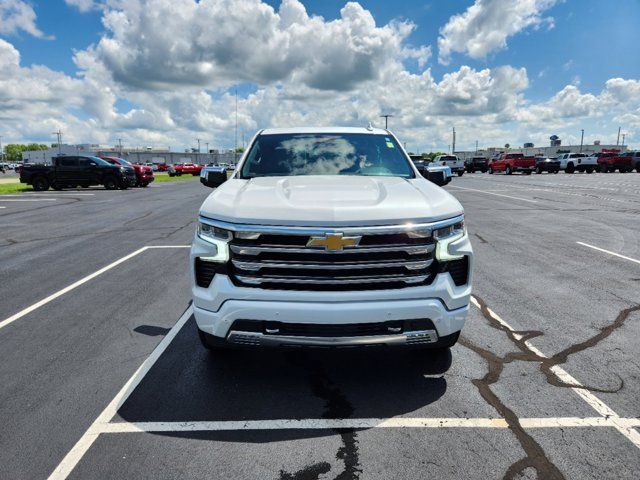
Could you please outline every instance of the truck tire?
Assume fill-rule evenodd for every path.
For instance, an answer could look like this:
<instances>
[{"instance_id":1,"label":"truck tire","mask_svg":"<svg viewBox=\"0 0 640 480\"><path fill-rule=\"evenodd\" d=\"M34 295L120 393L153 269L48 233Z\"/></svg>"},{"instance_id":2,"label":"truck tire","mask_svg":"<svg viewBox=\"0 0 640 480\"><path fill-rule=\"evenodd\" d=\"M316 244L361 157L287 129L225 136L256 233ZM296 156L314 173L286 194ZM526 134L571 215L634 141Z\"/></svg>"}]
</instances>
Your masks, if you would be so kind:
<instances>
[{"instance_id":1,"label":"truck tire","mask_svg":"<svg viewBox=\"0 0 640 480\"><path fill-rule=\"evenodd\" d=\"M594 171L595 170L591 167L587 167L589 168L585 168L587 169L585 170L587 174L592 174Z\"/></svg>"},{"instance_id":2,"label":"truck tire","mask_svg":"<svg viewBox=\"0 0 640 480\"><path fill-rule=\"evenodd\" d=\"M170 172L167 174L171 177L174 177L175 175L175 173L171 172Z\"/></svg>"},{"instance_id":3,"label":"truck tire","mask_svg":"<svg viewBox=\"0 0 640 480\"><path fill-rule=\"evenodd\" d=\"M536 173L538 174L542 174L543 171L541 167L539 166L537 167L536 168Z\"/></svg>"},{"instance_id":4,"label":"truck tire","mask_svg":"<svg viewBox=\"0 0 640 480\"><path fill-rule=\"evenodd\" d=\"M147 182L143 182L138 185L143 188L144 188L148 187L149 183Z\"/></svg>"},{"instance_id":5,"label":"truck tire","mask_svg":"<svg viewBox=\"0 0 640 480\"><path fill-rule=\"evenodd\" d=\"M608 169L607 165L603 165L605 164L601 165L599 170L600 170L601 173L608 173Z\"/></svg>"},{"instance_id":6,"label":"truck tire","mask_svg":"<svg viewBox=\"0 0 640 480\"><path fill-rule=\"evenodd\" d=\"M103 179L103 184L106 190L116 190L118 187L117 181L115 177L109 175Z\"/></svg>"},{"instance_id":7,"label":"truck tire","mask_svg":"<svg viewBox=\"0 0 640 480\"><path fill-rule=\"evenodd\" d=\"M493 168L491 166L488 171L490 173L488 174L493 174L494 172Z\"/></svg>"},{"instance_id":8,"label":"truck tire","mask_svg":"<svg viewBox=\"0 0 640 480\"><path fill-rule=\"evenodd\" d=\"M640 173L640 162L638 162L637 164L636 162L635 168L637 173Z\"/></svg>"},{"instance_id":9,"label":"truck tire","mask_svg":"<svg viewBox=\"0 0 640 480\"><path fill-rule=\"evenodd\" d=\"M565 169L565 173L572 174L575 172L575 167L573 163L568 163Z\"/></svg>"},{"instance_id":10,"label":"truck tire","mask_svg":"<svg viewBox=\"0 0 640 480\"><path fill-rule=\"evenodd\" d=\"M234 348L226 344L223 340L219 340L214 336L204 332L198 328L198 336L202 346L212 354L217 355L227 353Z\"/></svg>"},{"instance_id":11,"label":"truck tire","mask_svg":"<svg viewBox=\"0 0 640 480\"><path fill-rule=\"evenodd\" d=\"M511 165L507 165L505 168L505 173L506 175L510 175L512 174L512 170L510 166Z\"/></svg>"},{"instance_id":12,"label":"truck tire","mask_svg":"<svg viewBox=\"0 0 640 480\"><path fill-rule=\"evenodd\" d=\"M59 191L63 190L64 186L64 185L58 183L54 183L52 186L53 189L57 191Z\"/></svg>"},{"instance_id":13,"label":"truck tire","mask_svg":"<svg viewBox=\"0 0 640 480\"><path fill-rule=\"evenodd\" d=\"M177 176L181 176L182 174L182 172L180 171L176 171L175 174Z\"/></svg>"},{"instance_id":14,"label":"truck tire","mask_svg":"<svg viewBox=\"0 0 640 480\"><path fill-rule=\"evenodd\" d=\"M45 176L40 175L38 176L37 176L32 180L32 184L34 191L44 191L48 190L50 186L48 181Z\"/></svg>"},{"instance_id":15,"label":"truck tire","mask_svg":"<svg viewBox=\"0 0 640 480\"><path fill-rule=\"evenodd\" d=\"M458 171L457 174L459 177L462 177L464 173L464 171Z\"/></svg>"}]
</instances>

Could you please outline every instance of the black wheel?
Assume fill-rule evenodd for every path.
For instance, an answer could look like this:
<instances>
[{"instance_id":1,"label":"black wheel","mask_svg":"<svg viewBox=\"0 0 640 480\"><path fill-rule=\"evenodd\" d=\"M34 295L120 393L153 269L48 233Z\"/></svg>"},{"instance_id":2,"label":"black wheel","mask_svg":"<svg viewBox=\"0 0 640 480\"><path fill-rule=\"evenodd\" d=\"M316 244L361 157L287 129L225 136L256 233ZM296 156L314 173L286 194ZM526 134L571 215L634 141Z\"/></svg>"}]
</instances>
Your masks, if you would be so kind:
<instances>
[{"instance_id":1,"label":"black wheel","mask_svg":"<svg viewBox=\"0 0 640 480\"><path fill-rule=\"evenodd\" d=\"M457 174L459 177L462 177L464 173L464 171L458 171Z\"/></svg>"},{"instance_id":2,"label":"black wheel","mask_svg":"<svg viewBox=\"0 0 640 480\"><path fill-rule=\"evenodd\" d=\"M490 167L488 172L490 173L488 174L493 174L494 172L494 171L492 167Z\"/></svg>"},{"instance_id":3,"label":"black wheel","mask_svg":"<svg viewBox=\"0 0 640 480\"><path fill-rule=\"evenodd\" d=\"M36 191L44 191L48 190L50 185L49 184L48 180L43 176L37 176L32 182L33 189Z\"/></svg>"},{"instance_id":4,"label":"black wheel","mask_svg":"<svg viewBox=\"0 0 640 480\"><path fill-rule=\"evenodd\" d=\"M174 174L177 176L181 176L182 174L182 172L180 171L178 171Z\"/></svg>"},{"instance_id":5,"label":"black wheel","mask_svg":"<svg viewBox=\"0 0 640 480\"><path fill-rule=\"evenodd\" d=\"M543 171L541 167L537 166L539 167L536 167L536 173L538 174L542 174Z\"/></svg>"},{"instance_id":6,"label":"black wheel","mask_svg":"<svg viewBox=\"0 0 640 480\"><path fill-rule=\"evenodd\" d=\"M109 176L105 178L104 177L103 184L106 190L116 190L118 187L117 181L116 181L115 177Z\"/></svg>"},{"instance_id":7,"label":"black wheel","mask_svg":"<svg viewBox=\"0 0 640 480\"><path fill-rule=\"evenodd\" d=\"M638 162L635 167L637 173L640 173L640 162Z\"/></svg>"},{"instance_id":8,"label":"black wheel","mask_svg":"<svg viewBox=\"0 0 640 480\"><path fill-rule=\"evenodd\" d=\"M129 187L128 183L124 182L121 182L118 187L120 188L118 189L125 190L129 188Z\"/></svg>"},{"instance_id":9,"label":"black wheel","mask_svg":"<svg viewBox=\"0 0 640 480\"><path fill-rule=\"evenodd\" d=\"M227 353L233 349L223 340L211 335L204 332L198 328L198 336L202 346L207 350L213 354L218 355L222 354Z\"/></svg>"},{"instance_id":10,"label":"black wheel","mask_svg":"<svg viewBox=\"0 0 640 480\"><path fill-rule=\"evenodd\" d=\"M139 186L143 188L144 188L148 187L149 183L147 182L141 182Z\"/></svg>"},{"instance_id":11,"label":"black wheel","mask_svg":"<svg viewBox=\"0 0 640 480\"><path fill-rule=\"evenodd\" d=\"M566 168L565 171L565 173L572 174L575 172L575 166L572 164L574 163L569 163Z\"/></svg>"},{"instance_id":12,"label":"black wheel","mask_svg":"<svg viewBox=\"0 0 640 480\"><path fill-rule=\"evenodd\" d=\"M559 173L559 170L556 170L552 173L557 174Z\"/></svg>"},{"instance_id":13,"label":"black wheel","mask_svg":"<svg viewBox=\"0 0 640 480\"><path fill-rule=\"evenodd\" d=\"M440 338L437 344L431 350L436 352L440 351L440 352L448 350L456 344L460 336L460 332L456 332L456 333Z\"/></svg>"},{"instance_id":14,"label":"black wheel","mask_svg":"<svg viewBox=\"0 0 640 480\"><path fill-rule=\"evenodd\" d=\"M469 170L468 168L468 173L472 174L475 173L475 170L471 168Z\"/></svg>"},{"instance_id":15,"label":"black wheel","mask_svg":"<svg viewBox=\"0 0 640 480\"><path fill-rule=\"evenodd\" d=\"M585 170L587 174L592 174L594 171L594 169L592 168L588 168Z\"/></svg>"},{"instance_id":16,"label":"black wheel","mask_svg":"<svg viewBox=\"0 0 640 480\"><path fill-rule=\"evenodd\" d=\"M171 177L174 177L175 175L175 173L171 172L170 172L167 174Z\"/></svg>"},{"instance_id":17,"label":"black wheel","mask_svg":"<svg viewBox=\"0 0 640 480\"><path fill-rule=\"evenodd\" d=\"M527 170L523 172L525 175L531 175L532 173L532 171L528 170Z\"/></svg>"},{"instance_id":18,"label":"black wheel","mask_svg":"<svg viewBox=\"0 0 640 480\"><path fill-rule=\"evenodd\" d=\"M603 173L608 173L608 171L609 171L607 166L606 165L602 165L601 167L600 165L600 172Z\"/></svg>"},{"instance_id":19,"label":"black wheel","mask_svg":"<svg viewBox=\"0 0 640 480\"><path fill-rule=\"evenodd\" d=\"M511 175L512 173L511 167L508 164L505 168L505 174L507 175Z\"/></svg>"},{"instance_id":20,"label":"black wheel","mask_svg":"<svg viewBox=\"0 0 640 480\"><path fill-rule=\"evenodd\" d=\"M53 189L57 191L59 191L63 190L64 186L62 184L54 183L52 186Z\"/></svg>"}]
</instances>

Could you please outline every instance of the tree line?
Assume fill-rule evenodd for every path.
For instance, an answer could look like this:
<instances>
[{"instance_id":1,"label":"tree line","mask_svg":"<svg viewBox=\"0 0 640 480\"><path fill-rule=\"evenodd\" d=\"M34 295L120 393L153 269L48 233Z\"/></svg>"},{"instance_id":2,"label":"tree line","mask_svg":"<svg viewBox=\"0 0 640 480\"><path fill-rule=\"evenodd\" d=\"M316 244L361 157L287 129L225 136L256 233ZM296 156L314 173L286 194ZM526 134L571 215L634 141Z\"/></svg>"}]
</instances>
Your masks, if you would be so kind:
<instances>
[{"instance_id":1,"label":"tree line","mask_svg":"<svg viewBox=\"0 0 640 480\"><path fill-rule=\"evenodd\" d=\"M44 144L30 143L32 144L8 144L4 146L4 156L3 160L6 162L17 162L22 161L22 154L24 151L45 150L57 146L57 144L52 144L51 146Z\"/></svg>"}]
</instances>

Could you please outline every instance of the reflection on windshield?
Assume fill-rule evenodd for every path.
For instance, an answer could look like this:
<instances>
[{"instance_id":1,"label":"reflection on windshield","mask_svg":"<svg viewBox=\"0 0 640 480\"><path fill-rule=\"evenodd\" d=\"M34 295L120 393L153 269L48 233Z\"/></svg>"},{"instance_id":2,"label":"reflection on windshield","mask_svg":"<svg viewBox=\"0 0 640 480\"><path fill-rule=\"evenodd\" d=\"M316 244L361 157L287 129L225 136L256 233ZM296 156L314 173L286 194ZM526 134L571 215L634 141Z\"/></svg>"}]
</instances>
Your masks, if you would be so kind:
<instances>
[{"instance_id":1,"label":"reflection on windshield","mask_svg":"<svg viewBox=\"0 0 640 480\"><path fill-rule=\"evenodd\" d=\"M393 138L386 135L360 134L278 134L278 135L261 135L253 145L242 168L242 177L247 178L262 176L336 175L365 175L413 177L413 171Z\"/></svg>"}]
</instances>

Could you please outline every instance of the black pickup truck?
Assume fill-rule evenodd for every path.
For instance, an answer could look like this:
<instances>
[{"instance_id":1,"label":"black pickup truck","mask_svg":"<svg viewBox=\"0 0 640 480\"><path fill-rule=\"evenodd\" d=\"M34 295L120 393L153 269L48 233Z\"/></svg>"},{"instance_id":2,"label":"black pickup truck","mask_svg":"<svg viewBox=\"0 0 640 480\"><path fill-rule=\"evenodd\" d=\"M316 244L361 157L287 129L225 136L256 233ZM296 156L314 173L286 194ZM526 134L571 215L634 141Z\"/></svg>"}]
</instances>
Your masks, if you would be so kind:
<instances>
[{"instance_id":1,"label":"black pickup truck","mask_svg":"<svg viewBox=\"0 0 640 480\"><path fill-rule=\"evenodd\" d=\"M488 158L480 156L475 156L470 159L466 160L465 165L466 171L469 173L474 173L479 170L483 173L486 173L488 169Z\"/></svg>"},{"instance_id":2,"label":"black pickup truck","mask_svg":"<svg viewBox=\"0 0 640 480\"><path fill-rule=\"evenodd\" d=\"M128 167L115 166L99 158L91 156L73 156L60 156L52 158L52 165L32 164L23 166L20 172L20 182L32 185L35 191L41 191L48 190L50 186L56 190L78 186L85 187L92 185L101 185L110 190L128 188L136 183L135 169Z\"/></svg>"}]
</instances>

